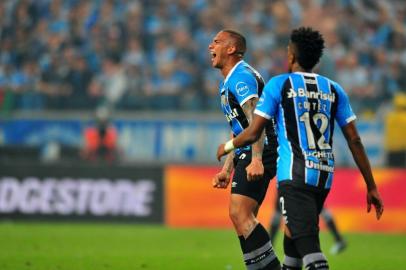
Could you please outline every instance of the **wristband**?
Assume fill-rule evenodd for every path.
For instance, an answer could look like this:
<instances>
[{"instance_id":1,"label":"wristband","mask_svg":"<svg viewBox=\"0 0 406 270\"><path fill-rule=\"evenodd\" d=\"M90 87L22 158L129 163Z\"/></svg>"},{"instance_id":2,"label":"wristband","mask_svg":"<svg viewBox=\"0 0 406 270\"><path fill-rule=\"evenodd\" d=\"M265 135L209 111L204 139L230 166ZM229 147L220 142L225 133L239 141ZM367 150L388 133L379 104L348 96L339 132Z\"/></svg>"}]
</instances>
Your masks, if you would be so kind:
<instances>
[{"instance_id":1,"label":"wristband","mask_svg":"<svg viewBox=\"0 0 406 270\"><path fill-rule=\"evenodd\" d=\"M224 150L227 154L228 153L235 149L235 147L233 143L233 140L230 140L226 142L224 146Z\"/></svg>"}]
</instances>

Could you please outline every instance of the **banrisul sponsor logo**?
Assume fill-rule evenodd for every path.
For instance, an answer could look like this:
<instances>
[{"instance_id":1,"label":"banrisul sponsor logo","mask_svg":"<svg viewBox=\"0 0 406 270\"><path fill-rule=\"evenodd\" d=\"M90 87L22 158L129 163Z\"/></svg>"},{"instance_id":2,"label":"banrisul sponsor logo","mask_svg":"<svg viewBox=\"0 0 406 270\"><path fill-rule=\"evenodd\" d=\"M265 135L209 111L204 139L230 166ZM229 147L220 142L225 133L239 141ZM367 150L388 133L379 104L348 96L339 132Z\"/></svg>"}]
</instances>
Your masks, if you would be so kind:
<instances>
[{"instance_id":1,"label":"banrisul sponsor logo","mask_svg":"<svg viewBox=\"0 0 406 270\"><path fill-rule=\"evenodd\" d=\"M310 99L326 100L331 102L335 102L335 94L333 93L325 93L320 91L314 92L312 92L308 91L303 88L298 88L296 92L293 88L290 88L288 92L287 93L287 97L290 98L302 97L306 97Z\"/></svg>"}]
</instances>

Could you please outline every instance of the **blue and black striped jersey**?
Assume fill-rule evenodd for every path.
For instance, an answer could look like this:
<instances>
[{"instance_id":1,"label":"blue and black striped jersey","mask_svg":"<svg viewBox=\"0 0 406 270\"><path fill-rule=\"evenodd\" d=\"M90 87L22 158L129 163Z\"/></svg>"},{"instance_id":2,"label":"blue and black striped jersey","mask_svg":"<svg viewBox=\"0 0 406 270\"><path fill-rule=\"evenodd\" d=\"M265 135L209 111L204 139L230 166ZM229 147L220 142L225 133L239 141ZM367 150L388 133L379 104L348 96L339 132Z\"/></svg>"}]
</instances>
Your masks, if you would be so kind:
<instances>
[{"instance_id":1,"label":"blue and black striped jersey","mask_svg":"<svg viewBox=\"0 0 406 270\"><path fill-rule=\"evenodd\" d=\"M356 118L349 103L348 96L339 84L323 76L314 73L295 72L280 75L272 78L266 85L255 110L256 114L268 119L275 117L279 147L278 152L277 176L278 182L291 180L293 185L303 187L310 186L328 190L332 184L334 169L333 141L334 121L335 119L341 128Z\"/></svg>"},{"instance_id":2,"label":"blue and black striped jersey","mask_svg":"<svg viewBox=\"0 0 406 270\"><path fill-rule=\"evenodd\" d=\"M221 107L231 128L233 135L236 136L249 126L249 122L242 108L243 104L252 98L257 97L261 94L265 84L263 78L257 71L244 61L240 60L230 71L224 80L219 86L219 92L221 99ZM272 120L266 127L266 139L265 143L270 147L274 147L276 152L276 146L277 144L275 130ZM240 149L236 149L237 154L242 150L249 150L250 146Z\"/></svg>"}]
</instances>

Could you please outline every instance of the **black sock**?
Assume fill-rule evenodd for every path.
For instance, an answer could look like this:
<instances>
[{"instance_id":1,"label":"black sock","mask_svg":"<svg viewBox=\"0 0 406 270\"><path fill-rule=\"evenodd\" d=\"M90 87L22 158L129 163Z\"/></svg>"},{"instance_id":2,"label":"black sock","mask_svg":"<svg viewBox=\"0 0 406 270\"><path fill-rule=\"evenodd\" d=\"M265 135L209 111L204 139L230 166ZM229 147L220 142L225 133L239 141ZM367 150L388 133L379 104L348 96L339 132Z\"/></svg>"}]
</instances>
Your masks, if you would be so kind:
<instances>
[{"instance_id":1,"label":"black sock","mask_svg":"<svg viewBox=\"0 0 406 270\"><path fill-rule=\"evenodd\" d=\"M283 264L281 270L302 270L302 267L294 267L288 266L285 264Z\"/></svg>"},{"instance_id":2,"label":"black sock","mask_svg":"<svg viewBox=\"0 0 406 270\"><path fill-rule=\"evenodd\" d=\"M268 234L264 227L260 224L257 225L246 240L243 236L239 236L242 252L243 250L245 265L248 267L257 269L268 270L280 270L280 263L274 251Z\"/></svg>"},{"instance_id":3,"label":"black sock","mask_svg":"<svg viewBox=\"0 0 406 270\"><path fill-rule=\"evenodd\" d=\"M328 270L329 268L327 260L323 253L319 252L320 253L314 253L304 256L303 260L305 267L305 269L310 270Z\"/></svg>"},{"instance_id":4,"label":"black sock","mask_svg":"<svg viewBox=\"0 0 406 270\"><path fill-rule=\"evenodd\" d=\"M240 246L243 253L243 254L247 253L245 241L245 238L242 236L238 236L240 242Z\"/></svg>"},{"instance_id":5,"label":"black sock","mask_svg":"<svg viewBox=\"0 0 406 270\"><path fill-rule=\"evenodd\" d=\"M286 255L285 256L284 261L282 265L282 270L302 270L302 260L297 258L290 257Z\"/></svg>"},{"instance_id":6,"label":"black sock","mask_svg":"<svg viewBox=\"0 0 406 270\"><path fill-rule=\"evenodd\" d=\"M318 235L314 235L310 236L302 237L294 240L294 242L296 249L303 259L303 264L306 270L328 270L329 268L327 260L323 253L321 252L320 245L320 241Z\"/></svg>"},{"instance_id":7,"label":"black sock","mask_svg":"<svg viewBox=\"0 0 406 270\"><path fill-rule=\"evenodd\" d=\"M320 245L320 241L318 236L317 235L313 235L311 236L301 237L294 240L294 244L297 251L301 258L308 254L316 253L320 253L321 252Z\"/></svg>"},{"instance_id":8,"label":"black sock","mask_svg":"<svg viewBox=\"0 0 406 270\"><path fill-rule=\"evenodd\" d=\"M301 270L303 264L302 259L295 246L294 240L284 235L284 242L283 240L284 247L284 251L285 255L282 267L283 270Z\"/></svg>"}]
</instances>

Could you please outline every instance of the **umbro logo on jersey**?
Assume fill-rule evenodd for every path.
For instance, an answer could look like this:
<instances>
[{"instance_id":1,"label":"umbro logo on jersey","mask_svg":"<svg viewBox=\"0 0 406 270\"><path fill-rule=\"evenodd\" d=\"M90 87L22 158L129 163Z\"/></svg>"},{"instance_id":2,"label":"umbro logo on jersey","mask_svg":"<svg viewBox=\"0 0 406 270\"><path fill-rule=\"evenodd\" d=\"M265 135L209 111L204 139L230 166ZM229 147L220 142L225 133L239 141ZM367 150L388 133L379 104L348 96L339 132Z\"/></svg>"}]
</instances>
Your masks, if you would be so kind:
<instances>
[{"instance_id":1,"label":"umbro logo on jersey","mask_svg":"<svg viewBox=\"0 0 406 270\"><path fill-rule=\"evenodd\" d=\"M245 159L246 155L247 154L243 153L239 156L240 161L241 160Z\"/></svg>"},{"instance_id":2,"label":"umbro logo on jersey","mask_svg":"<svg viewBox=\"0 0 406 270\"><path fill-rule=\"evenodd\" d=\"M232 182L232 186L231 184L232 188L235 188L237 186L237 182Z\"/></svg>"}]
</instances>

